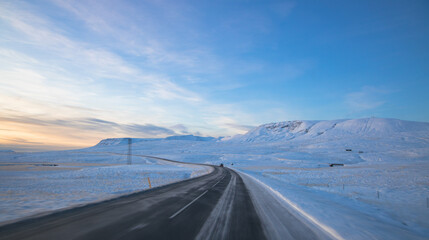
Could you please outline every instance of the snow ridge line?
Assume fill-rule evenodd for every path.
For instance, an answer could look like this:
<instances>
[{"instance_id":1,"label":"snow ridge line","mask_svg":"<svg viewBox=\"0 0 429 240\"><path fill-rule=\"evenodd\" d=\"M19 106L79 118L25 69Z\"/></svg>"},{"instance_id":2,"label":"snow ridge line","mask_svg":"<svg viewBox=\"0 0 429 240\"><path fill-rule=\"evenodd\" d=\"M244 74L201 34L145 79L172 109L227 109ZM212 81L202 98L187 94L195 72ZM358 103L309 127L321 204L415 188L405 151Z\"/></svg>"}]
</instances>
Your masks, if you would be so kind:
<instances>
[{"instance_id":1,"label":"snow ridge line","mask_svg":"<svg viewBox=\"0 0 429 240\"><path fill-rule=\"evenodd\" d=\"M242 174L247 176L262 186L270 190L272 193L291 207L308 220L312 223L314 224L324 231L333 238L339 240L345 240L342 236L333 229L330 227L324 224L318 220L314 217L307 213L302 209L290 200L277 191L272 188L258 179L248 174L243 172L236 169L233 170L240 172Z\"/></svg>"}]
</instances>

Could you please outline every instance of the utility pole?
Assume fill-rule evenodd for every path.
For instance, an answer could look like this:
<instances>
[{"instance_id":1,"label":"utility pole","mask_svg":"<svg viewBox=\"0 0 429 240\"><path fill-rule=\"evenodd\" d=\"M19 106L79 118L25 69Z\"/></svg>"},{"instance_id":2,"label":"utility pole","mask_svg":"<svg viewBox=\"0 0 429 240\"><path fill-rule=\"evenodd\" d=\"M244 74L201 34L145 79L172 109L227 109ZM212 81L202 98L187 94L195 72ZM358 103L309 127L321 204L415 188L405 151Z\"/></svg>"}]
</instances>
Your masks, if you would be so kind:
<instances>
[{"instance_id":1,"label":"utility pole","mask_svg":"<svg viewBox=\"0 0 429 240\"><path fill-rule=\"evenodd\" d=\"M132 157L131 152L132 154L131 150L132 152L132 139L130 138L128 138L128 149L127 160L127 164L130 165L132 164Z\"/></svg>"}]
</instances>

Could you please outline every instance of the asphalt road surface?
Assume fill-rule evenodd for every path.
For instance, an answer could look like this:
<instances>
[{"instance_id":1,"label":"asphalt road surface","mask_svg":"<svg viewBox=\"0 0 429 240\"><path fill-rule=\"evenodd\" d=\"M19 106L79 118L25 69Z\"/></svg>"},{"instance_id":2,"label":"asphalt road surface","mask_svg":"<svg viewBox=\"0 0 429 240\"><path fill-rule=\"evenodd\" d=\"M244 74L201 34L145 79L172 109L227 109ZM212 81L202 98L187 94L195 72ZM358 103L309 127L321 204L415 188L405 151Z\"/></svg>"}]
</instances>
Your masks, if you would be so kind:
<instances>
[{"instance_id":1,"label":"asphalt road surface","mask_svg":"<svg viewBox=\"0 0 429 240\"><path fill-rule=\"evenodd\" d=\"M46 216L24 220L16 223L0 227L0 239L152 239L328 239L327 235L315 226L284 208L281 203L245 176L227 168L215 167L214 171L207 175L121 197L115 199L54 213Z\"/></svg>"}]
</instances>

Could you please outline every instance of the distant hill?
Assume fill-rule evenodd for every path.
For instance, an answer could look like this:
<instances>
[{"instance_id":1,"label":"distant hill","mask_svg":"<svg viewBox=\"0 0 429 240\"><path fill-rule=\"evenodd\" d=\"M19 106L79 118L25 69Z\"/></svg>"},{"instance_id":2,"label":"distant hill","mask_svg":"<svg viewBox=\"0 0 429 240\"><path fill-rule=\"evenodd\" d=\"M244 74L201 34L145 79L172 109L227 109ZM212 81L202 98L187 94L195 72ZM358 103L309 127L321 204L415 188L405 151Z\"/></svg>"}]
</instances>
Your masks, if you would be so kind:
<instances>
[{"instance_id":1,"label":"distant hill","mask_svg":"<svg viewBox=\"0 0 429 240\"><path fill-rule=\"evenodd\" d=\"M132 138L132 143L142 142L147 141L164 141L162 140L169 141L175 140L196 141L213 141L217 139L213 137L205 137L190 135L179 135L177 136L172 136L164 138ZM99 142L96 146L111 146L128 144L128 139L130 138L107 138L109 139L104 139Z\"/></svg>"},{"instance_id":2,"label":"distant hill","mask_svg":"<svg viewBox=\"0 0 429 240\"><path fill-rule=\"evenodd\" d=\"M213 141L217 139L213 137L205 137L190 135L180 135L178 136L171 136L164 139L167 140L181 140L198 141Z\"/></svg>"},{"instance_id":3,"label":"distant hill","mask_svg":"<svg viewBox=\"0 0 429 240\"><path fill-rule=\"evenodd\" d=\"M9 153L15 153L15 151L11 150L0 150L0 154L7 153L11 154Z\"/></svg>"},{"instance_id":4,"label":"distant hill","mask_svg":"<svg viewBox=\"0 0 429 240\"><path fill-rule=\"evenodd\" d=\"M320 121L289 121L274 123L264 124L251 130L243 135L238 135L224 141L241 142L272 142L293 141L317 139L322 140L349 138L390 138L394 137L399 138L413 137L429 139L429 123L423 122L417 122L383 118L365 118L361 119L351 119Z\"/></svg>"},{"instance_id":5,"label":"distant hill","mask_svg":"<svg viewBox=\"0 0 429 240\"><path fill-rule=\"evenodd\" d=\"M96 146L111 146L128 144L128 139L130 138L108 138L100 141ZM131 138L133 143L145 141L155 141L160 140L162 139L154 138Z\"/></svg>"},{"instance_id":6,"label":"distant hill","mask_svg":"<svg viewBox=\"0 0 429 240\"><path fill-rule=\"evenodd\" d=\"M247 142L278 142L301 141L311 142L314 141L321 142L345 139L358 139L362 140L369 139L373 140L380 139L399 140L401 141L411 139L429 142L429 123L425 122L418 122L384 118L363 118L361 119L350 119L332 120L316 121L298 120L264 124L251 130L245 134L222 139L222 142L246 143ZM180 135L178 136L172 136L164 138L132 138L133 143L148 141L216 141L222 138L194 136L195 135ZM96 146L110 146L128 144L128 138L110 138L101 140Z\"/></svg>"}]
</instances>

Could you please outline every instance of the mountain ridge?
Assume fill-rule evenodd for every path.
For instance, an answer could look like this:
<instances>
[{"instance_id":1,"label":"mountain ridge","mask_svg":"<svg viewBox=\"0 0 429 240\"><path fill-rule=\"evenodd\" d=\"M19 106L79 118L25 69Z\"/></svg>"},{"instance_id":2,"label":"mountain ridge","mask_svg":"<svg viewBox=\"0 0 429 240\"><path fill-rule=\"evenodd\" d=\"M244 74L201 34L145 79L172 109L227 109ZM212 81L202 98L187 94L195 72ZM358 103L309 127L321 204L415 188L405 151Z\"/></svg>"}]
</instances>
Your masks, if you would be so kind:
<instances>
[{"instance_id":1,"label":"mountain ridge","mask_svg":"<svg viewBox=\"0 0 429 240\"><path fill-rule=\"evenodd\" d=\"M131 138L133 143L149 141L214 141L217 139L213 137L206 137L190 135L174 135L176 136L171 136L163 138ZM97 144L94 146L106 146L121 145L128 144L128 139L131 139L129 138L106 138L108 139L103 139Z\"/></svg>"},{"instance_id":2,"label":"mountain ridge","mask_svg":"<svg viewBox=\"0 0 429 240\"><path fill-rule=\"evenodd\" d=\"M429 123L410 121L388 118L362 118L360 119L319 120L303 120L287 121L263 124L242 135L237 135L225 140L233 142L271 142L297 140L306 140L318 138L326 138L333 139L344 138L387 137L399 137L403 136L410 137L414 136L429 139Z\"/></svg>"},{"instance_id":3,"label":"mountain ridge","mask_svg":"<svg viewBox=\"0 0 429 240\"><path fill-rule=\"evenodd\" d=\"M321 140L346 139L354 138L359 139L371 138L373 140L379 138L390 138L403 139L407 138L422 139L429 142L429 123L425 122L409 121L390 118L373 118L327 120L298 120L266 123L250 130L245 134L224 138L205 137L190 135L181 135L171 136L164 138L132 138L133 143L149 141L214 141L238 143L255 142L277 142ZM128 144L128 138L108 138L100 141L96 146L106 146Z\"/></svg>"}]
</instances>

